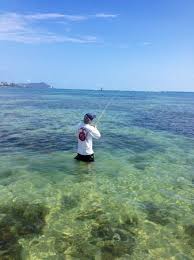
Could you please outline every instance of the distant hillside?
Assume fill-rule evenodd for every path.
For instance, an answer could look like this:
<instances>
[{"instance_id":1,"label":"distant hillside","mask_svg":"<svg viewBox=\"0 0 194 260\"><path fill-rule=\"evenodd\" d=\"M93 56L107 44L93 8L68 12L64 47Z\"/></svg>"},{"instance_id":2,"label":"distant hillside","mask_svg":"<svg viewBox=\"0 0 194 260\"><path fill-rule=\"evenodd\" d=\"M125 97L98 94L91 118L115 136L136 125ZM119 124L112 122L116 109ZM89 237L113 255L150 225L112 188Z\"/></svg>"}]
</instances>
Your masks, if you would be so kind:
<instances>
[{"instance_id":1,"label":"distant hillside","mask_svg":"<svg viewBox=\"0 0 194 260\"><path fill-rule=\"evenodd\" d=\"M37 83L15 83L1 82L0 85L1 88L6 88L10 87L15 88L13 87L18 88L31 88L40 89L38 88L44 89L53 88L52 86L48 84L43 82Z\"/></svg>"},{"instance_id":2,"label":"distant hillside","mask_svg":"<svg viewBox=\"0 0 194 260\"><path fill-rule=\"evenodd\" d=\"M53 87L48 84L43 82L39 82L41 83L22 83L18 84L19 86L27 88L51 88Z\"/></svg>"}]
</instances>

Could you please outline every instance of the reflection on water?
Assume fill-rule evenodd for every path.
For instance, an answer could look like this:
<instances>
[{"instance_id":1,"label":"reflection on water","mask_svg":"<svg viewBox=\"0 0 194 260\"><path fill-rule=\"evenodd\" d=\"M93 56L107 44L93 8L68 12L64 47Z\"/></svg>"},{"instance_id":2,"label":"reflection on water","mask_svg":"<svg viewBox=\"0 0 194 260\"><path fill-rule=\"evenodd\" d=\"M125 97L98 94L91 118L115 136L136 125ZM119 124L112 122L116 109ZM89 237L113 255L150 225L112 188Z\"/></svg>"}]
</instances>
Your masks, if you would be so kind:
<instances>
[{"instance_id":1,"label":"reflection on water","mask_svg":"<svg viewBox=\"0 0 194 260\"><path fill-rule=\"evenodd\" d=\"M193 259L194 255L194 135L194 128L191 119L194 113L194 95L177 93L156 93L112 92L57 90L38 91L1 89L0 94L0 207L0 259L140 259ZM98 115L112 96L116 96L99 126L102 133L102 139L95 142L96 162L89 164L78 162L73 159L76 146L74 127L86 111L92 111Z\"/></svg>"}]
</instances>

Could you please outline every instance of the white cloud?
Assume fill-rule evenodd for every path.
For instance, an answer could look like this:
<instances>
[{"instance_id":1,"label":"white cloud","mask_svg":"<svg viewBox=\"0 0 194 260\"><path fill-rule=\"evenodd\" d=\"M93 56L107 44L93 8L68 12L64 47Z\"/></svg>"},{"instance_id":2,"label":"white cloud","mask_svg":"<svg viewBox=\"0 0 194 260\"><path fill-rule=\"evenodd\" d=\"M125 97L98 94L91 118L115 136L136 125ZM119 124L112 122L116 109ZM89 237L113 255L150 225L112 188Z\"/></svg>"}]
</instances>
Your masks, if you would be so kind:
<instances>
[{"instance_id":1,"label":"white cloud","mask_svg":"<svg viewBox=\"0 0 194 260\"><path fill-rule=\"evenodd\" d=\"M114 18L118 17L118 14L110 14L102 13L98 13L94 15L96 16L94 17L101 18Z\"/></svg>"},{"instance_id":2,"label":"white cloud","mask_svg":"<svg viewBox=\"0 0 194 260\"><path fill-rule=\"evenodd\" d=\"M97 38L94 36L84 36L76 37L72 36L72 37L62 35L58 35L39 28L37 26L36 22L45 20L61 22L77 22L87 20L93 18L114 18L118 15L111 14L107 14L101 13L93 15L71 15L59 13L38 13L30 14L8 13L0 13L0 41L11 41L27 43L40 43L47 42L45 43L57 42L61 42L84 43L92 43L97 42Z\"/></svg>"},{"instance_id":3,"label":"white cloud","mask_svg":"<svg viewBox=\"0 0 194 260\"><path fill-rule=\"evenodd\" d=\"M23 19L16 14L14 13L5 13L0 15L0 33L2 32L19 31L24 30L26 23Z\"/></svg>"},{"instance_id":4,"label":"white cloud","mask_svg":"<svg viewBox=\"0 0 194 260\"><path fill-rule=\"evenodd\" d=\"M152 45L152 43L147 41L143 42L142 41L142 45L146 46L151 45Z\"/></svg>"},{"instance_id":5,"label":"white cloud","mask_svg":"<svg viewBox=\"0 0 194 260\"><path fill-rule=\"evenodd\" d=\"M119 15L117 14L99 13L92 15L72 15L57 13L35 13L37 14L25 15L23 16L25 19L38 20L59 19L75 22L78 21L82 21L87 20L93 18L115 18Z\"/></svg>"},{"instance_id":6,"label":"white cloud","mask_svg":"<svg viewBox=\"0 0 194 260\"><path fill-rule=\"evenodd\" d=\"M97 42L97 38L93 36L72 37L70 37L61 35L57 35L53 33L39 33L35 32L31 31L33 32L20 32L0 33L0 41L4 40L5 41L12 41L20 43L65 43L65 42L85 44L88 43L93 43Z\"/></svg>"},{"instance_id":7,"label":"white cloud","mask_svg":"<svg viewBox=\"0 0 194 260\"><path fill-rule=\"evenodd\" d=\"M86 20L87 18L87 16L77 15L69 15L58 13L35 13L37 14L28 15L24 15L23 17L24 19L35 20L42 20L59 19L71 21L79 21Z\"/></svg>"}]
</instances>

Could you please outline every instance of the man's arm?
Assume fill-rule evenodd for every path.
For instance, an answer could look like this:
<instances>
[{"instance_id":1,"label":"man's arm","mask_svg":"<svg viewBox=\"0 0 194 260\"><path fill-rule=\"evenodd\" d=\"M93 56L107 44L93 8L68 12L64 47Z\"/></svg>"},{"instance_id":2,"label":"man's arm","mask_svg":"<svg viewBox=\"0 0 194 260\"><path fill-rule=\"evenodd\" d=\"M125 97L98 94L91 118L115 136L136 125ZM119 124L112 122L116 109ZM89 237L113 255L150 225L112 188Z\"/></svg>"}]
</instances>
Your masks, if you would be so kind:
<instances>
[{"instance_id":1,"label":"man's arm","mask_svg":"<svg viewBox=\"0 0 194 260\"><path fill-rule=\"evenodd\" d=\"M93 138L98 139L102 136L101 135L99 131L96 127L97 126L90 126L88 130L89 130L89 132Z\"/></svg>"}]
</instances>

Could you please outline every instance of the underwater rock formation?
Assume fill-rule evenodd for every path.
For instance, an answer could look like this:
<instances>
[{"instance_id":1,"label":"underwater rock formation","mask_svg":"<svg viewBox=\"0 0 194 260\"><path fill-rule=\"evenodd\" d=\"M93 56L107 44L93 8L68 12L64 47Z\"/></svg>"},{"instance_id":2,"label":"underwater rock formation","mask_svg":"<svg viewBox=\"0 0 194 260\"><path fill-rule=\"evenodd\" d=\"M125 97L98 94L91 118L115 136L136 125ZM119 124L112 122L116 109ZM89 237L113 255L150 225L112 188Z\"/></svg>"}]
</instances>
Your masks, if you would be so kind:
<instances>
[{"instance_id":1,"label":"underwater rock formation","mask_svg":"<svg viewBox=\"0 0 194 260\"><path fill-rule=\"evenodd\" d=\"M18 242L19 239L25 237L35 234L40 234L45 224L45 217L48 212L47 208L40 204L30 204L26 202L15 203L16 202L11 205L7 205L0 207L0 213L1 211L0 218L0 259L20 259L20 255L22 249Z\"/></svg>"},{"instance_id":2,"label":"underwater rock formation","mask_svg":"<svg viewBox=\"0 0 194 260\"><path fill-rule=\"evenodd\" d=\"M81 210L74 221L79 222L75 224L81 227L77 229L71 231L63 232L63 234L56 233L54 246L58 257L65 258L65 257L75 259L91 260L100 259L105 260L109 259L113 260L119 257L130 258L132 255L136 246L137 235L138 220L136 216L130 216L126 214L119 215L119 219L112 217L99 205L98 205L85 210ZM66 199L69 201L69 198Z\"/></svg>"},{"instance_id":3,"label":"underwater rock formation","mask_svg":"<svg viewBox=\"0 0 194 260\"><path fill-rule=\"evenodd\" d=\"M189 225L185 226L185 229L184 227L186 235L189 237L189 242L188 240L189 244L193 247L191 248L194 248L194 224Z\"/></svg>"},{"instance_id":4,"label":"underwater rock formation","mask_svg":"<svg viewBox=\"0 0 194 260\"><path fill-rule=\"evenodd\" d=\"M61 205L62 209L67 209L67 210L77 207L79 202L79 197L77 196L78 197L67 196L69 195L64 195L61 200Z\"/></svg>"},{"instance_id":5,"label":"underwater rock formation","mask_svg":"<svg viewBox=\"0 0 194 260\"><path fill-rule=\"evenodd\" d=\"M144 201L144 210L145 210L147 214L147 218L148 220L153 222L157 224L163 225L163 226L168 224L170 222L169 217L170 214L168 209L166 209L160 206L155 205L153 202L146 201L145 203Z\"/></svg>"}]
</instances>

